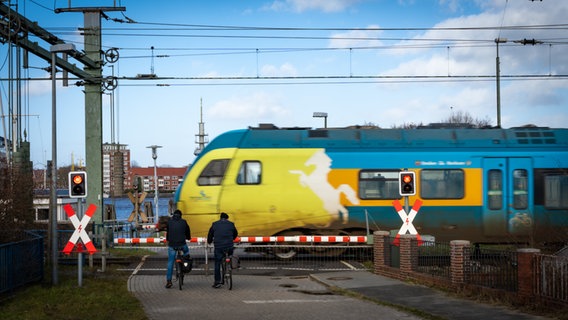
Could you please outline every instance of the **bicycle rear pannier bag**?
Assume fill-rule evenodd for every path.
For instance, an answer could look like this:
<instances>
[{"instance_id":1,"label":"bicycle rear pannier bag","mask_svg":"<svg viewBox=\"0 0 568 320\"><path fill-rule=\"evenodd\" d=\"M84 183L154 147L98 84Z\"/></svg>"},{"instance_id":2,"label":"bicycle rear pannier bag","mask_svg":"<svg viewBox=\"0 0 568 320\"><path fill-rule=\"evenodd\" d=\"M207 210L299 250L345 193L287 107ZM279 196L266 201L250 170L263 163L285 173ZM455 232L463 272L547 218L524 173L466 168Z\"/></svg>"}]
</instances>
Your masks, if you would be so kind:
<instances>
[{"instance_id":1,"label":"bicycle rear pannier bag","mask_svg":"<svg viewBox=\"0 0 568 320\"><path fill-rule=\"evenodd\" d=\"M185 273L187 273L191 271L192 270L193 260L192 258L188 256L184 256L182 266L182 271Z\"/></svg>"},{"instance_id":2,"label":"bicycle rear pannier bag","mask_svg":"<svg viewBox=\"0 0 568 320\"><path fill-rule=\"evenodd\" d=\"M240 260L238 256L234 255L232 255L231 260L231 267L232 269L236 269L240 268Z\"/></svg>"}]
</instances>

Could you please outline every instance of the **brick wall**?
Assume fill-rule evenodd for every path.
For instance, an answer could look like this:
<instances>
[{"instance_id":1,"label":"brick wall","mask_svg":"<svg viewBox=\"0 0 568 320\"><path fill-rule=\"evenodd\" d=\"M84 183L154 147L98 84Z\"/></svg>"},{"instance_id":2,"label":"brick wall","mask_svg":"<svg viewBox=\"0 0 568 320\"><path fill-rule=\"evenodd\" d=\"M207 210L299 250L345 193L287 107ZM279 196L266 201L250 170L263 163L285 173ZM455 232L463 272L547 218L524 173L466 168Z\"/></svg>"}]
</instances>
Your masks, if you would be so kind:
<instances>
[{"instance_id":1,"label":"brick wall","mask_svg":"<svg viewBox=\"0 0 568 320\"><path fill-rule=\"evenodd\" d=\"M419 259L418 240L416 235L407 234L398 236L393 241L388 231L376 231L373 235L374 265L373 273L404 281L411 280L452 290L460 290L465 289L472 292L489 293L510 297L520 303L528 303L542 298L536 295L538 291L536 287L538 282L536 278L539 273L538 257L540 249L517 249L518 264L517 269L517 292L508 292L479 286L468 283L468 273L472 272L471 249L471 242L463 240L455 240L450 242L450 279L417 272L417 268ZM400 247L400 267L394 267L391 246L391 242Z\"/></svg>"}]
</instances>

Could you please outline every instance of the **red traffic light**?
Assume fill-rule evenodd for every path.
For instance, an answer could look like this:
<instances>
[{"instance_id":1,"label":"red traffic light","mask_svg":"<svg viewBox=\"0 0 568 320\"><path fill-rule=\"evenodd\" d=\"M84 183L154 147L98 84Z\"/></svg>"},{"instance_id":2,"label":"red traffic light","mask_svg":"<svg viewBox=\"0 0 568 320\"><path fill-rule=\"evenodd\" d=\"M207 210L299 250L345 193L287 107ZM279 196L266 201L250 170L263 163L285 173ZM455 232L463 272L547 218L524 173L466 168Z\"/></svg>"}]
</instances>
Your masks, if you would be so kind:
<instances>
[{"instance_id":1,"label":"red traffic light","mask_svg":"<svg viewBox=\"0 0 568 320\"><path fill-rule=\"evenodd\" d=\"M69 196L72 198L83 198L87 196L87 187L86 182L87 176L86 172L82 171L74 171L69 173Z\"/></svg>"},{"instance_id":2,"label":"red traffic light","mask_svg":"<svg viewBox=\"0 0 568 320\"><path fill-rule=\"evenodd\" d=\"M416 194L415 183L415 173L411 171L401 171L403 172L399 172L399 194L402 196L407 196L414 195Z\"/></svg>"},{"instance_id":3,"label":"red traffic light","mask_svg":"<svg viewBox=\"0 0 568 320\"><path fill-rule=\"evenodd\" d=\"M82 174L75 174L74 176L73 174L72 180L73 184L81 184L83 182L83 178Z\"/></svg>"}]
</instances>

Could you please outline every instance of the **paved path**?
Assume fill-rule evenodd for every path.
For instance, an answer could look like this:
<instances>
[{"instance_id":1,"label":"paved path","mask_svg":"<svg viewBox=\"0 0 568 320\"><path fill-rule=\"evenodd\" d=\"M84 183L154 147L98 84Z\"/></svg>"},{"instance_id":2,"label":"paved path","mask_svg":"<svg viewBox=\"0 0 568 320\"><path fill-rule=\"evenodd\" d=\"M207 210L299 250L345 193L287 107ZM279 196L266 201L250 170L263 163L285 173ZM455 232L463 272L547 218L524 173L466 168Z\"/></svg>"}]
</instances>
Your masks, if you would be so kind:
<instances>
[{"instance_id":1,"label":"paved path","mask_svg":"<svg viewBox=\"0 0 568 320\"><path fill-rule=\"evenodd\" d=\"M274 270L255 270L254 275L247 270L235 270L233 290L211 288L214 279L210 272L205 272L201 266L187 275L183 289L179 290L175 282L173 288L165 289L165 257L144 259L134 270L128 282L128 288L142 303L149 319L232 319L292 319L296 320L311 319L333 320L356 319L422 319L416 315L426 316L430 319L454 319L541 320L547 318L526 314L500 306L484 304L470 300L454 298L440 291L427 287L408 283L378 275L363 270L322 272L313 272L309 275L283 275L275 274ZM334 287L366 297L370 300L354 298L347 295L334 294L330 287Z\"/></svg>"},{"instance_id":2,"label":"paved path","mask_svg":"<svg viewBox=\"0 0 568 320\"><path fill-rule=\"evenodd\" d=\"M129 289L143 303L145 311L149 319L269 319L277 320L292 319L336 320L355 319L369 319L370 314L376 319L422 319L416 316L388 307L371 302L345 296L333 294L326 286L306 276L296 277L276 277L236 275L234 279L234 288L230 291L225 288L215 289L211 288L212 276L188 275L182 291L176 287L164 289L164 276L142 275L132 276L128 283Z\"/></svg>"}]
</instances>

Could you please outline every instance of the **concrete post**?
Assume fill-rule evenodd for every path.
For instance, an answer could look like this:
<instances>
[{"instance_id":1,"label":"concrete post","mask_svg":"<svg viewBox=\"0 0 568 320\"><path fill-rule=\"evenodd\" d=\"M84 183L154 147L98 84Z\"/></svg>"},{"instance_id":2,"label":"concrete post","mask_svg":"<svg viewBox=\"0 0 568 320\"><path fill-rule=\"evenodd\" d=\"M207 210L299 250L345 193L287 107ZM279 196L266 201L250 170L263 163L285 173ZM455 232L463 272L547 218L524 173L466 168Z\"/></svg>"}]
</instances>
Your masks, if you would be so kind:
<instances>
[{"instance_id":1,"label":"concrete post","mask_svg":"<svg viewBox=\"0 0 568 320\"><path fill-rule=\"evenodd\" d=\"M103 197L102 182L102 171L103 171L102 158L102 90L100 82L92 83L86 81L84 90L85 94L85 136L86 158L86 166L89 177L87 184L88 191L86 201L87 205L93 204L97 206L96 212L92 217L93 223L103 223L102 206ZM86 56L97 63L97 68L92 68L85 67L85 72L89 73L93 78L100 79L102 75L101 44L101 14L100 9L92 9L94 10L84 12L84 26L85 30L84 43L84 48Z\"/></svg>"}]
</instances>

